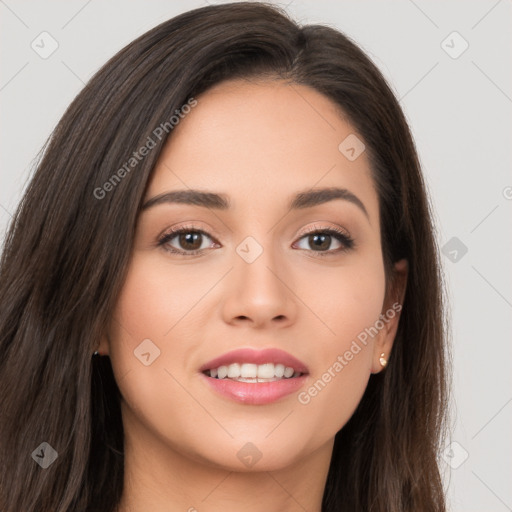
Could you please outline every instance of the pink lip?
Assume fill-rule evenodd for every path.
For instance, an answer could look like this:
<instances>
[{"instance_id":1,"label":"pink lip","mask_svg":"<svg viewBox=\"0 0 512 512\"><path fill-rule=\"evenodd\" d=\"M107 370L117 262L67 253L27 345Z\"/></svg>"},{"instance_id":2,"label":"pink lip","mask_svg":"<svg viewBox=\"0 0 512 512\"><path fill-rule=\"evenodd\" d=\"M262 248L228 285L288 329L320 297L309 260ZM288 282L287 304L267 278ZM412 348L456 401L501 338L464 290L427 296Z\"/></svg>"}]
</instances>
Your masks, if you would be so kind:
<instances>
[{"instance_id":1,"label":"pink lip","mask_svg":"<svg viewBox=\"0 0 512 512\"><path fill-rule=\"evenodd\" d=\"M269 382L253 383L240 382L232 380L212 378L202 372L202 376L215 391L228 398L249 405L262 405L274 402L298 390L304 383L307 378L308 369L304 363L291 355L279 349L268 349L257 351L246 348L232 351L214 359L201 366L200 372L234 363L244 363L261 364L268 363L281 364L291 367L304 375L297 377Z\"/></svg>"},{"instance_id":2,"label":"pink lip","mask_svg":"<svg viewBox=\"0 0 512 512\"><path fill-rule=\"evenodd\" d=\"M202 365L199 371L203 372L207 370L234 363L242 363L263 364L267 363L282 364L285 366L292 367L296 371L303 373L309 373L305 364L285 351L278 349L266 349L258 351L248 348L231 351L216 358Z\"/></svg>"},{"instance_id":3,"label":"pink lip","mask_svg":"<svg viewBox=\"0 0 512 512\"><path fill-rule=\"evenodd\" d=\"M299 377L278 380L272 382L252 383L240 382L232 380L212 378L202 373L201 377L205 379L206 383L214 389L218 393L232 400L249 405L262 405L274 402L292 393L296 392L301 388L309 375L303 375Z\"/></svg>"}]
</instances>

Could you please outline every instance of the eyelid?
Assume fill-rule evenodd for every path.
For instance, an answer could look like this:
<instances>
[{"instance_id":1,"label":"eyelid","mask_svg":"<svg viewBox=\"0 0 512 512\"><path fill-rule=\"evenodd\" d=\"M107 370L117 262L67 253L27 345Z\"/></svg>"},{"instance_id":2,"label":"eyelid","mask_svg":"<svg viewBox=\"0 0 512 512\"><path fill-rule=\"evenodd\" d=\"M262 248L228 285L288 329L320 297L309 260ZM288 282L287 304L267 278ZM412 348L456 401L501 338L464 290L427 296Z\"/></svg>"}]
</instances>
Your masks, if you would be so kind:
<instances>
[{"instance_id":1,"label":"eyelid","mask_svg":"<svg viewBox=\"0 0 512 512\"><path fill-rule=\"evenodd\" d=\"M212 235L206 230L211 228L202 228L197 225L191 223L183 224L177 223L167 228L159 235L158 235L157 239L160 240L166 237L171 234L175 234L187 230L201 233L213 239Z\"/></svg>"},{"instance_id":2,"label":"eyelid","mask_svg":"<svg viewBox=\"0 0 512 512\"><path fill-rule=\"evenodd\" d=\"M300 238L306 235L320 231L324 232L325 231L334 231L340 234L344 234L347 238L351 238L350 233L345 229L339 226L332 226L320 225L314 224L313 227L310 226L306 228L302 228L297 234L296 236Z\"/></svg>"}]
</instances>

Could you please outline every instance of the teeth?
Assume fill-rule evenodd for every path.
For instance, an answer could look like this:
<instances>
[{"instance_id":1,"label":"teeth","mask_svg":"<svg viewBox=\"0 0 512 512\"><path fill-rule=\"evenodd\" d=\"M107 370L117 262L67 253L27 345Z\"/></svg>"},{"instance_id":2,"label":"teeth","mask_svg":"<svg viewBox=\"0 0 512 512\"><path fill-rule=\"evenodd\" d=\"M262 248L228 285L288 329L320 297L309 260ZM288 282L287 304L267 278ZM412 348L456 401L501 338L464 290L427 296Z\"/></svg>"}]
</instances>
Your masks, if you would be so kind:
<instances>
[{"instance_id":1,"label":"teeth","mask_svg":"<svg viewBox=\"0 0 512 512\"><path fill-rule=\"evenodd\" d=\"M286 367L282 364L267 363L259 365L248 363L234 363L227 366L225 365L209 370L209 376L214 378L225 379L223 378L235 379L244 382L264 382L278 380L284 378L300 377L301 373L296 371L291 367Z\"/></svg>"},{"instance_id":2,"label":"teeth","mask_svg":"<svg viewBox=\"0 0 512 512\"><path fill-rule=\"evenodd\" d=\"M286 367L284 370L284 377L289 378L294 374L294 369L290 367Z\"/></svg>"},{"instance_id":3,"label":"teeth","mask_svg":"<svg viewBox=\"0 0 512 512\"><path fill-rule=\"evenodd\" d=\"M241 365L240 374L241 378L256 378L258 373L258 366L255 364L250 364L246 363Z\"/></svg>"},{"instance_id":4,"label":"teeth","mask_svg":"<svg viewBox=\"0 0 512 512\"><path fill-rule=\"evenodd\" d=\"M258 378L263 378L267 379L275 377L274 376L274 364L270 363L266 363L268 364L259 365L258 368Z\"/></svg>"},{"instance_id":5,"label":"teeth","mask_svg":"<svg viewBox=\"0 0 512 512\"><path fill-rule=\"evenodd\" d=\"M228 370L227 377L230 378L237 378L241 376L240 372L241 368L239 364L238 363L234 363L228 366Z\"/></svg>"}]
</instances>

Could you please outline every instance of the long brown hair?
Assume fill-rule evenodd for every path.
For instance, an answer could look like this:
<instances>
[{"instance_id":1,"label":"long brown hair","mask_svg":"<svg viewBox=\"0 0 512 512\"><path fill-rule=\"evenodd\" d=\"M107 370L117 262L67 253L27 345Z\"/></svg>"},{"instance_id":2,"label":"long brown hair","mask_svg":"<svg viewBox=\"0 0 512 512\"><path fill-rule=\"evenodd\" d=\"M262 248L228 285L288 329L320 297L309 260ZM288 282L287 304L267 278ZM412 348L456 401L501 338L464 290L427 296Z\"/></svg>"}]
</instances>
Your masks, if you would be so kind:
<instances>
[{"instance_id":1,"label":"long brown hair","mask_svg":"<svg viewBox=\"0 0 512 512\"><path fill-rule=\"evenodd\" d=\"M334 101L365 141L379 198L382 244L387 282L391 287L393 263L405 257L409 263L408 283L399 326L386 371L371 376L366 392L349 422L337 433L322 506L323 512L445 511L445 498L437 459L446 423L448 358L443 288L431 212L415 146L400 106L380 72L355 43L335 29L319 25L299 26L277 7L260 3L246 2L204 7L186 12L155 27L121 50L96 73L68 108L45 147L33 177L16 212L8 232L0 264L0 387L2 391L0 425L0 509L4 512L114 511L123 491L123 430L119 405L120 397L108 357L90 357L109 322L124 280L132 246L136 222L148 180L171 129L165 131L155 147L119 180L111 178L163 123L192 98L226 79L267 77L310 86ZM45 441L59 454L49 469L42 469L30 455Z\"/></svg>"}]
</instances>

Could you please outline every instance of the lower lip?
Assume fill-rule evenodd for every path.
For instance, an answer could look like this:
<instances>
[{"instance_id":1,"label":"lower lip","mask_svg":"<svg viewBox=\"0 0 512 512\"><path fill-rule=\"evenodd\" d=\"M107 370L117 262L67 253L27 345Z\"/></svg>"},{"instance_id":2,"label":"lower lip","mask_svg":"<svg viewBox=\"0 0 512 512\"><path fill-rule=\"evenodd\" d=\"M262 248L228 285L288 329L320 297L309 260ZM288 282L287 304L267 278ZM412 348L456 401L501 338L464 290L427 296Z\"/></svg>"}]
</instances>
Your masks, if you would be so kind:
<instances>
[{"instance_id":1,"label":"lower lip","mask_svg":"<svg viewBox=\"0 0 512 512\"><path fill-rule=\"evenodd\" d=\"M254 383L239 382L233 380L212 378L202 374L208 385L221 395L238 402L249 405L262 405L272 403L299 390L303 385L306 379L307 375L303 375L299 377L278 380L270 382Z\"/></svg>"}]
</instances>

